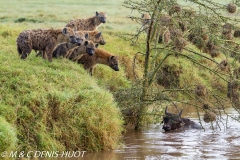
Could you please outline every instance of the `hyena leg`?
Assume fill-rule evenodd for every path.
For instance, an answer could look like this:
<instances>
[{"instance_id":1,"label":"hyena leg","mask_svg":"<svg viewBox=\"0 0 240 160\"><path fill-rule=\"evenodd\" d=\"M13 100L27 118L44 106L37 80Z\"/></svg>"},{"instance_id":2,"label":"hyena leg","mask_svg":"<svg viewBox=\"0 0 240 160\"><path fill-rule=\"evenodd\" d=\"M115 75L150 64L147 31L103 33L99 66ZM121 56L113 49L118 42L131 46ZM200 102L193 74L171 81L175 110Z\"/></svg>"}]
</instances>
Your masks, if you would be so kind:
<instances>
[{"instance_id":1,"label":"hyena leg","mask_svg":"<svg viewBox=\"0 0 240 160\"><path fill-rule=\"evenodd\" d=\"M90 76L93 76L93 68L92 66L89 70Z\"/></svg>"},{"instance_id":2,"label":"hyena leg","mask_svg":"<svg viewBox=\"0 0 240 160\"><path fill-rule=\"evenodd\" d=\"M51 61L52 63L52 53L53 49L51 48L46 48L45 50L47 57L50 63Z\"/></svg>"},{"instance_id":3,"label":"hyena leg","mask_svg":"<svg viewBox=\"0 0 240 160\"><path fill-rule=\"evenodd\" d=\"M42 52L42 57L43 59L47 59L47 54L45 50L42 50L43 54Z\"/></svg>"}]
</instances>

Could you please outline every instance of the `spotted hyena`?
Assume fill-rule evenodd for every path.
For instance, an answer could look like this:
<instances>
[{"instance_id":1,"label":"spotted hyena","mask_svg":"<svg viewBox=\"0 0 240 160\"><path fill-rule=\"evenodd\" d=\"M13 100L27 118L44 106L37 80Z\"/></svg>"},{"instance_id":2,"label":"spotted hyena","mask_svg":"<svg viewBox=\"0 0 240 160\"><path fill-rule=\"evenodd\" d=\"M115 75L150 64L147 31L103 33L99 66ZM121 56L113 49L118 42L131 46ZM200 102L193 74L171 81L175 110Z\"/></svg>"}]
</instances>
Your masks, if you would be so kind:
<instances>
[{"instance_id":1,"label":"spotted hyena","mask_svg":"<svg viewBox=\"0 0 240 160\"><path fill-rule=\"evenodd\" d=\"M89 38L89 34L88 33L84 33L84 32L79 31L77 32L76 33L76 43L74 44L70 42L66 42L58 44L54 49L53 52L53 57L58 57L62 56L67 55L68 52L72 49L79 46L84 44L85 46L85 41Z\"/></svg>"},{"instance_id":2,"label":"spotted hyena","mask_svg":"<svg viewBox=\"0 0 240 160\"><path fill-rule=\"evenodd\" d=\"M84 33L88 33L89 35L89 40L93 41L95 43L99 43L101 45L105 45L106 43L102 35L102 32L97 31L99 30L96 30L92 31L83 31Z\"/></svg>"},{"instance_id":3,"label":"spotted hyena","mask_svg":"<svg viewBox=\"0 0 240 160\"><path fill-rule=\"evenodd\" d=\"M102 35L102 32L100 32L96 30L92 31L78 31L76 32L77 36L79 32L80 36L83 33L88 34L88 40L90 40L101 45L107 44L106 43ZM61 54L65 52L69 52L67 51L71 49L76 46L78 45L76 44L66 43L62 43L60 44L56 47L55 48L53 52L53 57L57 57L61 56L57 54L59 54L60 51L61 53ZM36 56L38 56L42 55L42 50L41 52L40 50Z\"/></svg>"},{"instance_id":4,"label":"spotted hyena","mask_svg":"<svg viewBox=\"0 0 240 160\"><path fill-rule=\"evenodd\" d=\"M92 17L85 19L79 19L71 20L71 21L67 23L66 27L76 28L74 27L76 27L78 31L84 31L84 30L88 31L92 31L97 29L102 23L106 23L106 20L107 14L103 12L96 12L96 15Z\"/></svg>"},{"instance_id":5,"label":"spotted hyena","mask_svg":"<svg viewBox=\"0 0 240 160\"><path fill-rule=\"evenodd\" d=\"M95 43L89 40L90 41L85 41L83 45L76 47L72 49L65 55L62 56L70 60L75 61L81 57L82 55L87 54L90 56L94 55L95 51L98 46L98 43Z\"/></svg>"},{"instance_id":6,"label":"spotted hyena","mask_svg":"<svg viewBox=\"0 0 240 160\"><path fill-rule=\"evenodd\" d=\"M56 44L60 42L66 42L70 41L72 43L76 43L76 37L74 29L73 31L70 27L66 27L62 29L44 29L28 30L22 31L17 38L17 49L21 59L26 59L29 54L31 53L32 49L35 50L42 50L43 52L43 58L48 58L49 61L52 61L52 52Z\"/></svg>"},{"instance_id":7,"label":"spotted hyena","mask_svg":"<svg viewBox=\"0 0 240 160\"><path fill-rule=\"evenodd\" d=\"M93 69L96 65L97 64L103 64L108 66L112 68L113 70L118 71L119 71L118 62L118 58L119 57L115 56L109 52L99 48L95 50L95 54L92 56L90 56L86 54L81 57L81 58L77 60L77 63L82 64L83 64L84 68L85 69L90 72L90 75L92 75Z\"/></svg>"},{"instance_id":8,"label":"spotted hyena","mask_svg":"<svg viewBox=\"0 0 240 160\"><path fill-rule=\"evenodd\" d=\"M143 26L141 26L143 30L147 33L148 33L148 31L151 21L151 16L147 13L143 14L141 16L141 25Z\"/></svg>"}]
</instances>

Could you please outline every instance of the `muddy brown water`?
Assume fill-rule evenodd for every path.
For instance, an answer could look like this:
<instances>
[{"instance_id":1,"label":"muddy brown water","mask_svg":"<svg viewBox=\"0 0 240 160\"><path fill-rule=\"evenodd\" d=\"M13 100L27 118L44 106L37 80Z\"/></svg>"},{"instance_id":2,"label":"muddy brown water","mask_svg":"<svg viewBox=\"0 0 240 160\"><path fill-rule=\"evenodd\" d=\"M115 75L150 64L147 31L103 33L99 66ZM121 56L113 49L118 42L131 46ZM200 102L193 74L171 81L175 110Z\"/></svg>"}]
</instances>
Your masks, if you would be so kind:
<instances>
[{"instance_id":1,"label":"muddy brown water","mask_svg":"<svg viewBox=\"0 0 240 160\"><path fill-rule=\"evenodd\" d=\"M144 129L139 131L132 130L128 130L124 137L124 144L121 148L111 151L107 151L95 153L86 153L82 159L91 160L95 159L100 160L144 160L144 159L149 160L171 160L175 159L180 160L199 160L203 159L214 160L240 159L240 123L226 116L222 116L221 123L219 120L219 126L222 128L217 127L215 122L213 125L204 122L202 123L206 130L199 130L191 129L172 132L167 133L162 131L162 125L158 124L150 125ZM183 112L185 117L189 117L198 124L199 121L190 109L185 112ZM232 109L228 109L227 112L234 116L239 115ZM210 129L215 126L214 130ZM226 118L228 122L226 126Z\"/></svg>"},{"instance_id":2,"label":"muddy brown water","mask_svg":"<svg viewBox=\"0 0 240 160\"><path fill-rule=\"evenodd\" d=\"M162 125L160 124L149 125L149 126L142 130L134 131L136 130L128 130L124 137L124 145L118 149L114 150L95 153L86 152L82 158L77 158L80 160L159 160L200 160L204 159L211 160L240 159L240 123L226 116L222 116L222 122L219 121L219 125L221 129L218 128L214 122L212 126L208 123L203 122L203 126L205 127L205 131L203 130L190 129L172 132L167 133L162 131ZM198 123L199 121L190 109L185 112L183 116L190 117L194 121ZM228 109L227 112L234 116L239 115L231 109ZM226 126L226 119L229 120ZM215 126L214 130L210 129Z\"/></svg>"}]
</instances>

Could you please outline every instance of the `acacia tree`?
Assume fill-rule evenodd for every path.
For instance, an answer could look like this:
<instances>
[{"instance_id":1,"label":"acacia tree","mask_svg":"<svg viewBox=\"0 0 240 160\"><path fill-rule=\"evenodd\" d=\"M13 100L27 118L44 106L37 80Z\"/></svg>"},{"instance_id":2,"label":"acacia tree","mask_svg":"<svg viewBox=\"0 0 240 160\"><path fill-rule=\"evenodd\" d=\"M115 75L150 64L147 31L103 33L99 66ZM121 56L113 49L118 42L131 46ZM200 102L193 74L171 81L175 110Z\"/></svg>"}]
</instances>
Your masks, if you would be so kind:
<instances>
[{"instance_id":1,"label":"acacia tree","mask_svg":"<svg viewBox=\"0 0 240 160\"><path fill-rule=\"evenodd\" d=\"M237 7L240 1L233 1L226 4L222 4L208 0L186 0L185 2L174 0L148 0L142 1L128 0L124 2L124 6L144 16L140 17L128 16L133 20L140 23L142 25L136 33L125 36L136 45L145 45L145 51L139 51L136 55L133 66L135 67L137 60L139 54L143 56L143 76L139 78L137 87L127 91L122 92L116 96L121 99L120 105L131 106L135 107L134 111L131 110L131 114L136 117L136 128L140 127L149 108L152 108L152 104L159 104L163 106L169 103L181 103L195 106L197 113L201 109L208 111L218 109L220 115L220 110L224 110L226 106L230 104L239 112L240 107L239 94L238 92L239 88L238 81L240 69L238 69L240 57L238 52L240 44L237 39L240 35L240 31L238 27L239 20L237 17ZM191 68L197 68L204 72L208 72L212 79L211 84L203 84L197 81L190 82L185 79L181 80L183 85L173 85L178 77L183 74L181 70L174 70L174 67L166 65L169 58L172 61L184 60L189 62ZM185 96L175 96L178 92ZM164 88L158 87L158 84L164 85ZM217 86L220 81L223 85ZM179 67L184 69L184 64ZM142 38L145 32L147 36ZM156 111L151 114L156 115Z\"/></svg>"}]
</instances>

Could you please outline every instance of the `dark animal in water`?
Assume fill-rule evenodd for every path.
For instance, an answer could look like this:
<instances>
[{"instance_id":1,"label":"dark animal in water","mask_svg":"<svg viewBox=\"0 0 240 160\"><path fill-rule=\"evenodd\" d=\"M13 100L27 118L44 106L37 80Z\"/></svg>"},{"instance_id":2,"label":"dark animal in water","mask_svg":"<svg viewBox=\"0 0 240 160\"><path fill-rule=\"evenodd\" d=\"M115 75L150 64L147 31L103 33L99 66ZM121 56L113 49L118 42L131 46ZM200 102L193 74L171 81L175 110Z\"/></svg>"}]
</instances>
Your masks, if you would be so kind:
<instances>
[{"instance_id":1,"label":"dark animal in water","mask_svg":"<svg viewBox=\"0 0 240 160\"><path fill-rule=\"evenodd\" d=\"M166 131L168 131L180 129L185 128L185 129L189 128L200 129L203 128L198 124L194 122L187 118L181 118L182 110L177 114L168 113L167 110L167 106L165 109L165 114L163 118L163 122L162 120L163 125L162 129Z\"/></svg>"}]
</instances>

